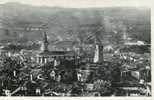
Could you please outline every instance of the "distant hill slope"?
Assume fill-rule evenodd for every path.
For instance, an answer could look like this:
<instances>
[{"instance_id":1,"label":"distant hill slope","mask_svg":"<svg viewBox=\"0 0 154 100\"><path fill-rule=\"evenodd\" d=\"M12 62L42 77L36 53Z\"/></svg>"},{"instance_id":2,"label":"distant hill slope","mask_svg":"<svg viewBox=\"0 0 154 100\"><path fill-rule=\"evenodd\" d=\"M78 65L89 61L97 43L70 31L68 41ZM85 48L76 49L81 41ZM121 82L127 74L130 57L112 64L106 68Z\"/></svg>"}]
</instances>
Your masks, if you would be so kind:
<instances>
[{"instance_id":1,"label":"distant hill slope","mask_svg":"<svg viewBox=\"0 0 154 100\"><path fill-rule=\"evenodd\" d=\"M5 40L13 41L30 40L32 41L41 40L42 36L42 31L36 31L32 32L24 31L25 32L18 31L17 34L14 30L17 28L25 28L33 26L46 25L48 28L47 30L50 41L54 41L58 40L60 41L64 40L79 41L84 42L81 40L84 40L90 34L95 33L99 28L100 27L104 27L98 32L97 32L100 36L100 39L109 38L116 38L114 37L113 37L114 31L122 32L126 32L129 36L138 40L142 40L147 42L150 43L150 30L151 32L150 25L150 9L148 8L133 8L125 7L103 8L81 8L83 9L75 8L71 8L49 7L36 7L34 6L15 3L8 3L0 5L0 26L4 27L0 31L0 41L7 41ZM20 39L20 38L19 34L22 33L24 39ZM110 41L116 39L107 39Z\"/></svg>"}]
</instances>

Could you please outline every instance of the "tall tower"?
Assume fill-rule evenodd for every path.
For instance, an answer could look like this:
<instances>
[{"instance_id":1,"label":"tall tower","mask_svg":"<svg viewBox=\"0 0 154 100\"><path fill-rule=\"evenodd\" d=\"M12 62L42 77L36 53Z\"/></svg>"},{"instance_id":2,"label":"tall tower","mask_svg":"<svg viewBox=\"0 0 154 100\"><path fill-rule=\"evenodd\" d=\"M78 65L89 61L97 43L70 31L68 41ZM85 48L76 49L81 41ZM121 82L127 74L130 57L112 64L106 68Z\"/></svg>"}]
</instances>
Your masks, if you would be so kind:
<instances>
[{"instance_id":1,"label":"tall tower","mask_svg":"<svg viewBox=\"0 0 154 100\"><path fill-rule=\"evenodd\" d=\"M94 63L103 63L104 59L103 54L103 45L101 45L101 43L98 38L95 37L95 47L94 56L94 60L93 58Z\"/></svg>"},{"instance_id":2,"label":"tall tower","mask_svg":"<svg viewBox=\"0 0 154 100\"><path fill-rule=\"evenodd\" d=\"M47 39L47 36L46 31L43 35L43 42L41 47L41 51L44 52L48 52L48 47L49 43Z\"/></svg>"}]
</instances>

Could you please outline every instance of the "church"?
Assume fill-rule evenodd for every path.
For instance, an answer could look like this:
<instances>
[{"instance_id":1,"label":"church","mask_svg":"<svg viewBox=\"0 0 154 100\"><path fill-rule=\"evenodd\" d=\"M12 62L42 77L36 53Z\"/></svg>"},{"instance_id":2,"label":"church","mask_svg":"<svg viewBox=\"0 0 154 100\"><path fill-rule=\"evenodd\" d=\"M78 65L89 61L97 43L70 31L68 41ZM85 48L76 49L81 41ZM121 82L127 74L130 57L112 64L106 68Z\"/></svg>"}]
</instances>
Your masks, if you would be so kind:
<instances>
[{"instance_id":1,"label":"church","mask_svg":"<svg viewBox=\"0 0 154 100\"><path fill-rule=\"evenodd\" d=\"M41 49L39 53L37 54L36 55L35 59L37 63L41 64L45 64L45 63L57 60L59 61L62 60L72 60L76 58L76 56L75 52L71 51L51 51L48 49L49 43L47 38L47 34L45 32L43 35L43 40L41 46L41 48L39 49Z\"/></svg>"}]
</instances>

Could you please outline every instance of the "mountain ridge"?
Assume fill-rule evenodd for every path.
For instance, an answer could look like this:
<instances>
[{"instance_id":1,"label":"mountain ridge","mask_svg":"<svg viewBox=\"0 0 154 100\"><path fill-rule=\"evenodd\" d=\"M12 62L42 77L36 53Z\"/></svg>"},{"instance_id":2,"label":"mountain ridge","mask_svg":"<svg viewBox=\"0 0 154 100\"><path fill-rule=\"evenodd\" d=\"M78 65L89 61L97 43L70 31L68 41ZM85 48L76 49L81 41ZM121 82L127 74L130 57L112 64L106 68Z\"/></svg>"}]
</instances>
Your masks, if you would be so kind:
<instances>
[{"instance_id":1,"label":"mountain ridge","mask_svg":"<svg viewBox=\"0 0 154 100\"><path fill-rule=\"evenodd\" d=\"M123 7L117 7L109 8L111 7L99 8L73 8L51 7L41 7L24 4L16 3L8 3L6 4L1 4L0 7L0 17L2 25L4 29L10 29L10 34L14 34L12 31L12 29L23 26L21 28L30 27L25 24L27 23L31 26L35 26L34 23L36 23L36 25L45 25L45 23L48 27L48 31L49 39L54 40L60 39L65 40L71 40L75 41L80 40L81 42L84 36L84 38L90 35L89 34L89 33L93 33L98 30L99 27L105 27L101 30L100 34L103 35L102 40L105 34L105 37L107 33L112 33L111 35L112 35L114 30L122 30L125 28L129 29L128 28L132 27L135 29L131 31L127 31L128 34L132 35L132 37L136 37L140 40L147 41L145 42L150 42L150 9L148 8ZM41 40L41 32L36 32L30 33L26 32L23 34L29 34L29 38L33 36L35 39ZM2 38L0 38L0 41L4 39L3 35L5 35L5 34L4 30L1 34ZM145 36L148 34L147 38L145 39L139 34L141 34ZM10 37L16 38L16 36L10 35ZM122 27L117 27L117 26L121 26ZM30 34L34 34L34 36L32 35ZM87 26L90 25L92 26ZM115 29L113 28L116 27ZM30 40L32 39L27 39Z\"/></svg>"}]
</instances>

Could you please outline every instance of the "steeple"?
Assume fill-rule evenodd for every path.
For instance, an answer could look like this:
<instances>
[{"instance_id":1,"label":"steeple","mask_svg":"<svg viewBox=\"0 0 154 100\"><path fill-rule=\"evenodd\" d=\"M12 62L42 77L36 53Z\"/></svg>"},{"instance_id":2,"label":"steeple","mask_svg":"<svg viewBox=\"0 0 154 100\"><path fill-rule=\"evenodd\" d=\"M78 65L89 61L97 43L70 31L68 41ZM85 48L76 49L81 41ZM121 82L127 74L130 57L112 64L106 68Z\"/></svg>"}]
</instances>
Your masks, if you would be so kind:
<instances>
[{"instance_id":1,"label":"steeple","mask_svg":"<svg viewBox=\"0 0 154 100\"><path fill-rule=\"evenodd\" d=\"M95 36L95 41L94 39L95 45L94 58L94 63L103 63L103 58L104 60L103 55L103 44L102 46L101 42L97 36Z\"/></svg>"},{"instance_id":2,"label":"steeple","mask_svg":"<svg viewBox=\"0 0 154 100\"><path fill-rule=\"evenodd\" d=\"M43 37L43 41L44 43L48 43L47 36L46 32L44 32Z\"/></svg>"},{"instance_id":3,"label":"steeple","mask_svg":"<svg viewBox=\"0 0 154 100\"><path fill-rule=\"evenodd\" d=\"M41 48L42 53L43 52L47 52L48 51L48 47L49 43L47 39L47 36L46 31L43 35L43 42Z\"/></svg>"}]
</instances>

